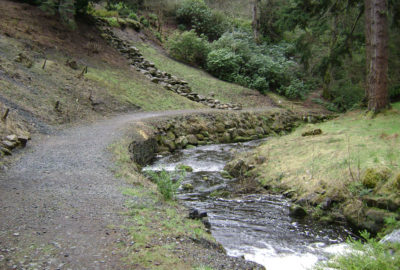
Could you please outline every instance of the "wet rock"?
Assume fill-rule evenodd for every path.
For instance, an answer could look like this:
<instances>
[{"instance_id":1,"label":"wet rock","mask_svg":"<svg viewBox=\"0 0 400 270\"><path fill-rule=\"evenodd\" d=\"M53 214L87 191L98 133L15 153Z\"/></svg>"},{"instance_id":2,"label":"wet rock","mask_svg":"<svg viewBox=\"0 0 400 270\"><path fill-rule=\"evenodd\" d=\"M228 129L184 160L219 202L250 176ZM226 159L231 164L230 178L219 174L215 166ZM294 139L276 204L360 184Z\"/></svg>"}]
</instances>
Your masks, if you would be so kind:
<instances>
[{"instance_id":1,"label":"wet rock","mask_svg":"<svg viewBox=\"0 0 400 270\"><path fill-rule=\"evenodd\" d=\"M196 145L198 144L198 140L196 136L192 134L189 134L187 137L187 139L188 143L192 145Z\"/></svg>"},{"instance_id":2,"label":"wet rock","mask_svg":"<svg viewBox=\"0 0 400 270\"><path fill-rule=\"evenodd\" d=\"M136 163L140 165L144 165L149 163L155 156L158 151L158 147L157 140L154 138L150 138L146 140L134 141L129 145L129 151L131 155L131 159Z\"/></svg>"},{"instance_id":3,"label":"wet rock","mask_svg":"<svg viewBox=\"0 0 400 270\"><path fill-rule=\"evenodd\" d=\"M189 210L189 218L192 219L201 219L207 217L207 213L208 212L197 209L193 208Z\"/></svg>"},{"instance_id":4,"label":"wet rock","mask_svg":"<svg viewBox=\"0 0 400 270\"><path fill-rule=\"evenodd\" d=\"M185 136L181 136L179 137L175 140L176 147L177 146L179 148L184 148L188 143L188 141Z\"/></svg>"},{"instance_id":5,"label":"wet rock","mask_svg":"<svg viewBox=\"0 0 400 270\"><path fill-rule=\"evenodd\" d=\"M183 184L182 188L186 191L190 191L194 189L193 185L189 183L184 183L186 184Z\"/></svg>"},{"instance_id":6,"label":"wet rock","mask_svg":"<svg viewBox=\"0 0 400 270\"><path fill-rule=\"evenodd\" d=\"M187 172L193 172L193 168L190 166L182 164L178 165L176 169Z\"/></svg>"},{"instance_id":7,"label":"wet rock","mask_svg":"<svg viewBox=\"0 0 400 270\"><path fill-rule=\"evenodd\" d=\"M289 214L291 217L301 219L308 215L307 214L306 210L302 207L298 205L294 204L290 206L289 210Z\"/></svg>"},{"instance_id":8,"label":"wet rock","mask_svg":"<svg viewBox=\"0 0 400 270\"><path fill-rule=\"evenodd\" d=\"M205 227L205 228L210 229L211 229L211 224L208 218L209 217L203 217L201 220L203 224Z\"/></svg>"},{"instance_id":9,"label":"wet rock","mask_svg":"<svg viewBox=\"0 0 400 270\"><path fill-rule=\"evenodd\" d=\"M244 160L240 159L229 162L225 167L224 170L228 172L231 176L235 177L239 177L249 170L249 166L246 164Z\"/></svg>"}]
</instances>

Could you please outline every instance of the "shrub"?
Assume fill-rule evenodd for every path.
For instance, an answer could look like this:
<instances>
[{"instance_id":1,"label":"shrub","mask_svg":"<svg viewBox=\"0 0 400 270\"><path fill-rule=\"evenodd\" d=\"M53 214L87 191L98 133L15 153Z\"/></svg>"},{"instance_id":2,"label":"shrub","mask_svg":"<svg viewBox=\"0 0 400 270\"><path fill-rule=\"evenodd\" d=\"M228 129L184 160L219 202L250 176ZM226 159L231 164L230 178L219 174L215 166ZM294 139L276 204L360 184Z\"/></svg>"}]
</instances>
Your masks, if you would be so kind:
<instances>
[{"instance_id":1,"label":"shrub","mask_svg":"<svg viewBox=\"0 0 400 270\"><path fill-rule=\"evenodd\" d=\"M234 81L235 76L239 73L239 70L242 63L243 62L240 56L237 55L233 52L228 49L224 48L223 49L219 49L212 51L208 54L207 61L207 70L217 77L223 80L230 81Z\"/></svg>"},{"instance_id":2,"label":"shrub","mask_svg":"<svg viewBox=\"0 0 400 270\"><path fill-rule=\"evenodd\" d=\"M140 21L144 27L149 27L150 25L149 21L143 16L141 16L140 19Z\"/></svg>"},{"instance_id":3,"label":"shrub","mask_svg":"<svg viewBox=\"0 0 400 270\"><path fill-rule=\"evenodd\" d=\"M120 26L120 25L117 18L113 17L108 17L104 19L108 22L107 23L112 27L116 27L119 28Z\"/></svg>"},{"instance_id":4,"label":"shrub","mask_svg":"<svg viewBox=\"0 0 400 270\"><path fill-rule=\"evenodd\" d=\"M152 181L156 183L158 190L162 195L165 200L170 200L174 199L174 197L180 185L181 179L177 180L173 180L172 178L173 178L172 174L163 169L162 171L158 172L152 172L150 171L146 173L150 176L150 177Z\"/></svg>"},{"instance_id":5,"label":"shrub","mask_svg":"<svg viewBox=\"0 0 400 270\"><path fill-rule=\"evenodd\" d=\"M227 25L225 16L221 13L215 12L212 11L203 0L185 0L178 9L176 13L176 18L179 24L185 25L187 29L193 29L199 34L203 34L207 36L210 40L214 40L218 38L225 32Z\"/></svg>"},{"instance_id":6,"label":"shrub","mask_svg":"<svg viewBox=\"0 0 400 270\"><path fill-rule=\"evenodd\" d=\"M309 87L298 77L299 66L293 61L286 56L291 49L289 45L285 43L274 45L263 44L258 46L250 33L239 31L226 33L219 39L215 41L211 44L212 49L207 58L207 68L212 74L221 79L234 82L257 90L261 92L272 91L280 92L290 98L295 98L304 97L308 91Z\"/></svg>"},{"instance_id":7,"label":"shrub","mask_svg":"<svg viewBox=\"0 0 400 270\"><path fill-rule=\"evenodd\" d=\"M130 14L129 12L128 18L134 20L138 21L138 17L136 13L135 12L131 12Z\"/></svg>"},{"instance_id":8,"label":"shrub","mask_svg":"<svg viewBox=\"0 0 400 270\"><path fill-rule=\"evenodd\" d=\"M167 45L170 55L176 59L181 61L192 65L205 66L208 53L209 53L209 44L204 36L198 37L194 30L186 31L182 33L177 32L171 36L169 40Z\"/></svg>"},{"instance_id":9,"label":"shrub","mask_svg":"<svg viewBox=\"0 0 400 270\"><path fill-rule=\"evenodd\" d=\"M158 20L158 16L156 14L152 13L151 12L148 16L148 19L150 23L152 26L156 26Z\"/></svg>"},{"instance_id":10,"label":"shrub","mask_svg":"<svg viewBox=\"0 0 400 270\"><path fill-rule=\"evenodd\" d=\"M302 81L298 79L293 79L295 80L292 80L289 86L284 86L280 88L279 92L283 95L287 97L292 99L296 99L301 98L299 99L304 99L309 90L308 86Z\"/></svg>"},{"instance_id":11,"label":"shrub","mask_svg":"<svg viewBox=\"0 0 400 270\"><path fill-rule=\"evenodd\" d=\"M120 16L124 17L128 17L129 15L132 11L124 2L111 3L109 2L107 6L107 9L113 11L117 11Z\"/></svg>"}]
</instances>

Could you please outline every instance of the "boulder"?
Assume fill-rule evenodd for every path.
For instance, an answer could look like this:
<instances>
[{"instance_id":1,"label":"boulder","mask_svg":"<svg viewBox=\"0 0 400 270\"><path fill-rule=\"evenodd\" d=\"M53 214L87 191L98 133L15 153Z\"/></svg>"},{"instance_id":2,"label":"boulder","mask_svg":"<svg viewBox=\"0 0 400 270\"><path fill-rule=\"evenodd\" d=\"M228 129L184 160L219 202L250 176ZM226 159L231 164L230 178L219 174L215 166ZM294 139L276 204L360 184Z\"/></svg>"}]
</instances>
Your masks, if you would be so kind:
<instances>
[{"instance_id":1,"label":"boulder","mask_svg":"<svg viewBox=\"0 0 400 270\"><path fill-rule=\"evenodd\" d=\"M10 150L14 149L18 144L19 143L14 141L14 142L8 140L5 140L1 141L1 144L6 148Z\"/></svg>"},{"instance_id":2,"label":"boulder","mask_svg":"<svg viewBox=\"0 0 400 270\"><path fill-rule=\"evenodd\" d=\"M31 140L30 136L28 135L19 135L18 138L18 142L22 145L20 146L25 147L28 141Z\"/></svg>"},{"instance_id":3,"label":"boulder","mask_svg":"<svg viewBox=\"0 0 400 270\"><path fill-rule=\"evenodd\" d=\"M148 164L155 156L158 151L158 147L157 140L154 138L150 138L146 140L133 141L129 146L129 151L131 155L131 160L132 160L136 163L143 166L144 165Z\"/></svg>"},{"instance_id":4,"label":"boulder","mask_svg":"<svg viewBox=\"0 0 400 270\"><path fill-rule=\"evenodd\" d=\"M400 229L398 229L387 235L381 240L379 241L382 243L400 243Z\"/></svg>"},{"instance_id":5,"label":"boulder","mask_svg":"<svg viewBox=\"0 0 400 270\"><path fill-rule=\"evenodd\" d=\"M188 141L185 136L181 136L179 137L175 140L176 147L177 146L179 148L184 148L188 143Z\"/></svg>"},{"instance_id":6,"label":"boulder","mask_svg":"<svg viewBox=\"0 0 400 270\"><path fill-rule=\"evenodd\" d=\"M189 134L187 137L187 139L188 143L192 145L196 145L198 144L198 140L196 136L192 134Z\"/></svg>"},{"instance_id":7,"label":"boulder","mask_svg":"<svg viewBox=\"0 0 400 270\"><path fill-rule=\"evenodd\" d=\"M18 140L18 136L14 134L6 136L6 139L9 141L13 142L17 142Z\"/></svg>"},{"instance_id":8,"label":"boulder","mask_svg":"<svg viewBox=\"0 0 400 270\"><path fill-rule=\"evenodd\" d=\"M189 218L192 219L201 219L207 217L207 213L208 212L197 209L193 208L189 210Z\"/></svg>"},{"instance_id":9,"label":"boulder","mask_svg":"<svg viewBox=\"0 0 400 270\"><path fill-rule=\"evenodd\" d=\"M308 215L307 214L306 210L302 207L298 205L294 204L295 205L291 205L289 209L289 214L291 217L301 219Z\"/></svg>"}]
</instances>

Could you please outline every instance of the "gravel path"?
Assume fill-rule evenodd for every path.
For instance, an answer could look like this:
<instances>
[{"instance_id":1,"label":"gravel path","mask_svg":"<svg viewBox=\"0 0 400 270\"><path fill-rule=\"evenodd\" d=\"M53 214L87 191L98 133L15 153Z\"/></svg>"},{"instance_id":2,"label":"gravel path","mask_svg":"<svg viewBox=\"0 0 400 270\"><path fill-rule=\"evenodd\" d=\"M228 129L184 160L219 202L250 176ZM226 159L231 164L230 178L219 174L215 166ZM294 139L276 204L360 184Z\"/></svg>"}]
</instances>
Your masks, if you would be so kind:
<instances>
[{"instance_id":1,"label":"gravel path","mask_svg":"<svg viewBox=\"0 0 400 270\"><path fill-rule=\"evenodd\" d=\"M0 269L123 269L120 258L124 254L118 254L117 244L124 238L124 232L109 225L123 225L124 219L119 213L124 210L123 204L125 199L121 193L121 187L126 185L123 180L115 178L110 170L112 163L106 147L121 135L128 123L155 117L190 113L194 111L172 111L171 112L139 113L120 116L85 126L70 128L52 136L46 136L31 144L24 155L9 169L0 175Z\"/></svg>"}]
</instances>

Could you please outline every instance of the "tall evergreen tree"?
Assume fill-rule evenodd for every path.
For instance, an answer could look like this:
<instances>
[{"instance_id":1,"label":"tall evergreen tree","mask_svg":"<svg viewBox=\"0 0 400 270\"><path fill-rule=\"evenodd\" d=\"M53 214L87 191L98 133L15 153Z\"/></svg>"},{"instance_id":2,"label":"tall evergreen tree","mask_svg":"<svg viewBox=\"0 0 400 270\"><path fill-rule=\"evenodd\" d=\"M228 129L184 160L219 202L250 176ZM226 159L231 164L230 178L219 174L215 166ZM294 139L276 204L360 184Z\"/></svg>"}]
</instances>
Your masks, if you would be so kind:
<instances>
[{"instance_id":1,"label":"tall evergreen tree","mask_svg":"<svg viewBox=\"0 0 400 270\"><path fill-rule=\"evenodd\" d=\"M388 90L388 11L387 0L365 0L365 11L366 33L366 48L367 70L366 94L368 101L368 109L375 112L379 111L390 106Z\"/></svg>"}]
</instances>

